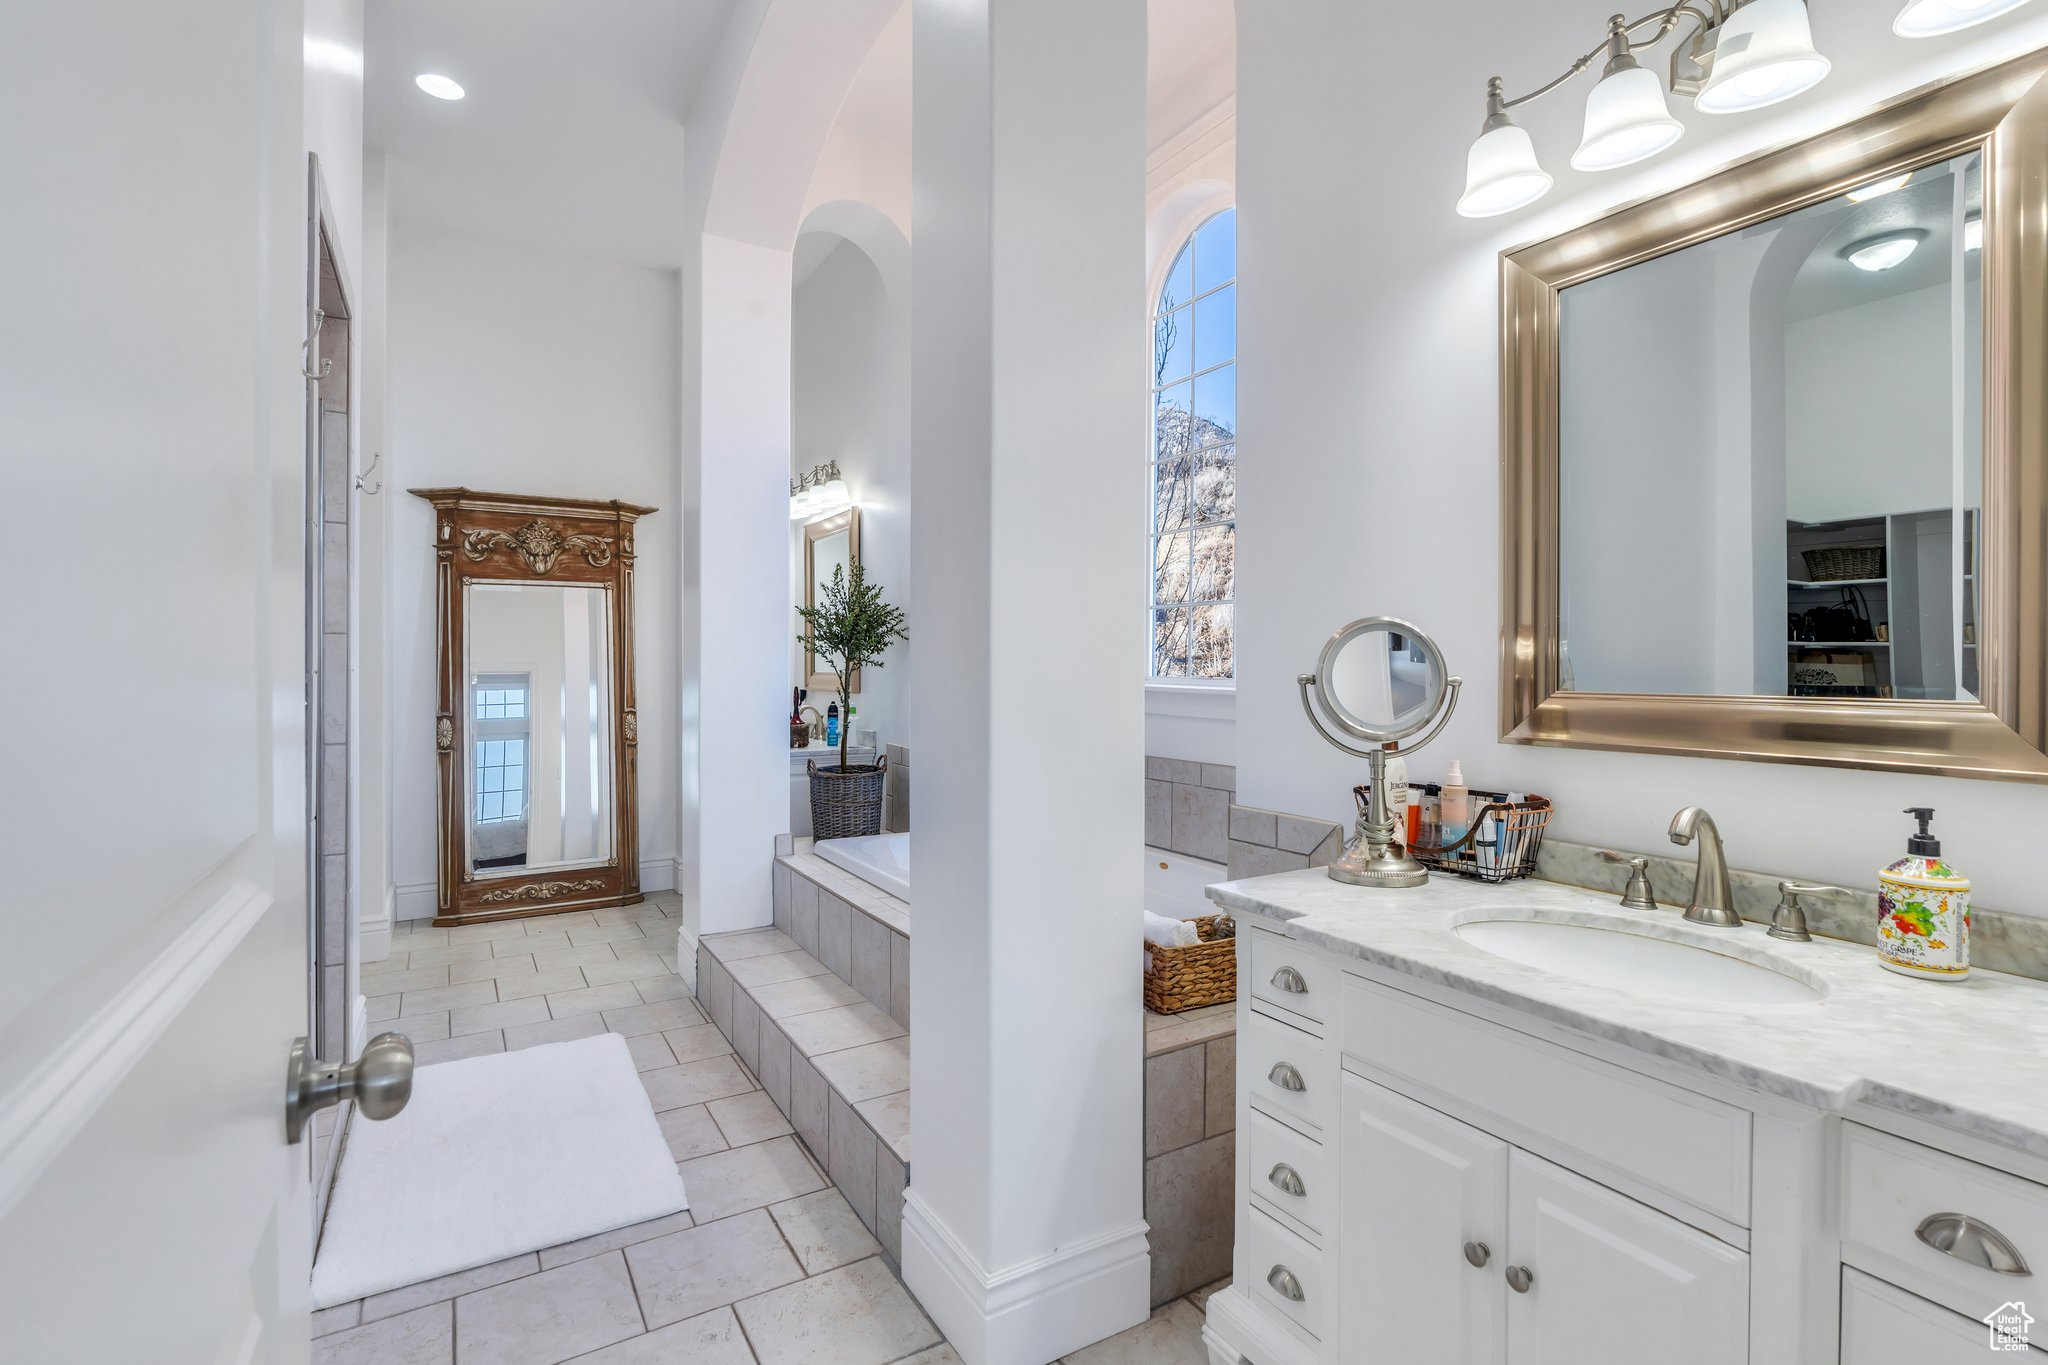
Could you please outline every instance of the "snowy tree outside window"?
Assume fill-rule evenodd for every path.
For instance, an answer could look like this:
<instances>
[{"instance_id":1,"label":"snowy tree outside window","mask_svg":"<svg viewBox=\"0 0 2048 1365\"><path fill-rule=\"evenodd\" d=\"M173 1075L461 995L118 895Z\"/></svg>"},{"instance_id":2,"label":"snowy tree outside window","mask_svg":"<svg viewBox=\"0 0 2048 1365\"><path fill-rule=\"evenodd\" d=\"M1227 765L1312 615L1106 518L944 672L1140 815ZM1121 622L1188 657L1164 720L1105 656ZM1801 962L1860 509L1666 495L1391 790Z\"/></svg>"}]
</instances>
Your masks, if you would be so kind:
<instances>
[{"instance_id":1,"label":"snowy tree outside window","mask_svg":"<svg viewBox=\"0 0 2048 1365\"><path fill-rule=\"evenodd\" d=\"M1233 676L1235 509L1236 346L1235 209L1208 218L1183 245L1162 288L1153 319L1153 395L1151 562L1148 620L1151 639L1150 676L1162 679L1232 680Z\"/></svg>"}]
</instances>

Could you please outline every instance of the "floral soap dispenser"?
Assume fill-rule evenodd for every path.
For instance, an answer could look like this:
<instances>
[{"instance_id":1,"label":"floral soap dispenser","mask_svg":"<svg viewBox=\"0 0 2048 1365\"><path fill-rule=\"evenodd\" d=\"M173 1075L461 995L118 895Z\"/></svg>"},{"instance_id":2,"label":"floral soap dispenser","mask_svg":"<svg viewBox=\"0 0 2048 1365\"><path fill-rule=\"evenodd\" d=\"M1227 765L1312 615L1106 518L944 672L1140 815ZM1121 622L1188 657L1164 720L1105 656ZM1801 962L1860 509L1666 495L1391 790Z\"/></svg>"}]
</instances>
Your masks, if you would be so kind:
<instances>
[{"instance_id":1,"label":"floral soap dispenser","mask_svg":"<svg viewBox=\"0 0 2048 1365\"><path fill-rule=\"evenodd\" d=\"M1916 817L1919 831L1909 838L1907 855L1879 873L1879 948L1881 965L1893 972L1927 979L1948 981L1964 979L1969 969L1969 880L1941 858L1940 842L1929 831L1934 812L1931 808L1908 808L1904 813Z\"/></svg>"}]
</instances>

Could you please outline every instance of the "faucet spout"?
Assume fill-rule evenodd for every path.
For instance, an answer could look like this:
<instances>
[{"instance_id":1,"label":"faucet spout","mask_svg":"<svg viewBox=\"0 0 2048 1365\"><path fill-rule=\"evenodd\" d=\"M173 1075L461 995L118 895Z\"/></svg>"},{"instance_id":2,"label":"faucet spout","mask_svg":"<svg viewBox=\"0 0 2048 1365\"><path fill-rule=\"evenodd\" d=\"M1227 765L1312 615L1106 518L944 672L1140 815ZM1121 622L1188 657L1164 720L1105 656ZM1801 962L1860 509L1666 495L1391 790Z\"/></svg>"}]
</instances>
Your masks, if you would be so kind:
<instances>
[{"instance_id":1,"label":"faucet spout","mask_svg":"<svg viewBox=\"0 0 2048 1365\"><path fill-rule=\"evenodd\" d=\"M1699 846L1695 885L1691 900L1682 915L1688 921L1722 927L1739 927L1743 921L1733 907L1724 848L1715 822L1705 810L1695 805L1679 810L1671 822L1669 836L1673 843L1683 846L1698 838Z\"/></svg>"}]
</instances>

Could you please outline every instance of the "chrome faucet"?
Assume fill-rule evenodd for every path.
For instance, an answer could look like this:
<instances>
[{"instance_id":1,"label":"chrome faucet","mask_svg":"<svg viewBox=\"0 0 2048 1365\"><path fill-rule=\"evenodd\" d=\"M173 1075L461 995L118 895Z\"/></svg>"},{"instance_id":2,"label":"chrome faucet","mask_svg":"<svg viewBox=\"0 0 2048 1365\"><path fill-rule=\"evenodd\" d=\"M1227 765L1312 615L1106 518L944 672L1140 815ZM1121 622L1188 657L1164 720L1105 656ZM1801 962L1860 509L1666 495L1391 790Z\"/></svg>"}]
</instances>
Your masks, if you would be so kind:
<instances>
[{"instance_id":1,"label":"chrome faucet","mask_svg":"<svg viewBox=\"0 0 2048 1365\"><path fill-rule=\"evenodd\" d=\"M1681 846L1690 844L1696 834L1700 840L1695 884L1691 901L1682 914L1687 921L1722 927L1739 927L1743 922L1732 906L1725 852L1715 823L1703 808L1689 806L1679 811L1672 820L1669 831L1670 841Z\"/></svg>"}]
</instances>

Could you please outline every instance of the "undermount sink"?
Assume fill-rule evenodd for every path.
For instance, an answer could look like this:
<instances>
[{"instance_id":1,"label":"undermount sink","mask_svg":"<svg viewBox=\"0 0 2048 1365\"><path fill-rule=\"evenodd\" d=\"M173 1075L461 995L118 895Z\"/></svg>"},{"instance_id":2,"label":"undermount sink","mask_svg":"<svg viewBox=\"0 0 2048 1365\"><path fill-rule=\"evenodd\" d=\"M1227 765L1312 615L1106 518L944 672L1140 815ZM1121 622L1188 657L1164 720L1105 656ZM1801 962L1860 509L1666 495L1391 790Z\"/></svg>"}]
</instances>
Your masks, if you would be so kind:
<instances>
[{"instance_id":1,"label":"undermount sink","mask_svg":"<svg viewBox=\"0 0 2048 1365\"><path fill-rule=\"evenodd\" d=\"M1622 927L1603 927L1552 919L1527 917L1480 919L1456 925L1454 932L1474 947L1503 958L1586 983L1650 997L1733 1004L1810 1003L1820 998L1822 991L1773 967L1691 943L1655 937Z\"/></svg>"}]
</instances>

